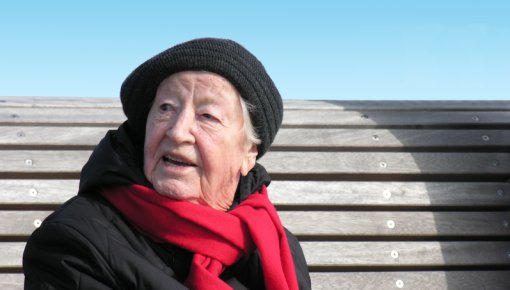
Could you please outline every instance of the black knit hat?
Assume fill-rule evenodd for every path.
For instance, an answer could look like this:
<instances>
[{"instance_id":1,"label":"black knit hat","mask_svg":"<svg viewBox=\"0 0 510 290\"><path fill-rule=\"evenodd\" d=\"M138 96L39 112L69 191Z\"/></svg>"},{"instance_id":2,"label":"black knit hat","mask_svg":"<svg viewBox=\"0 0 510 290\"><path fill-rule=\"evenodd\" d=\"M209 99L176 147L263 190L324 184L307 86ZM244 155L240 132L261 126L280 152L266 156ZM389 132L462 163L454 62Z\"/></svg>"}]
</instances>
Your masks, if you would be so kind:
<instances>
[{"instance_id":1,"label":"black knit hat","mask_svg":"<svg viewBox=\"0 0 510 290\"><path fill-rule=\"evenodd\" d=\"M258 147L257 159L261 157L268 149L273 141L282 121L283 115L283 108L281 96L273 82L258 59L241 45L231 40L211 38L201 38L182 43L166 50L146 61L133 71L126 79L121 88L121 100L124 112L128 119L128 124L135 142L143 146L147 116L159 85L165 78L175 73L185 71L205 71L219 74L231 82L245 101L254 106L254 110L250 112L251 120L261 141Z\"/></svg>"}]
</instances>

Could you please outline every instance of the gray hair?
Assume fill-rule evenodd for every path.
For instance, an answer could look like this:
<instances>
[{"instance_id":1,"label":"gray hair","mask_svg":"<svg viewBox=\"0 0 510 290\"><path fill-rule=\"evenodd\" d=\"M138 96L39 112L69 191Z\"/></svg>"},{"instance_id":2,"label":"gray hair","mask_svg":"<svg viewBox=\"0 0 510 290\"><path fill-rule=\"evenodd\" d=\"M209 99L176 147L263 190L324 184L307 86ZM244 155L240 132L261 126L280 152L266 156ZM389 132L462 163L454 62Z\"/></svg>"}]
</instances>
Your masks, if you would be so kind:
<instances>
[{"instance_id":1,"label":"gray hair","mask_svg":"<svg viewBox=\"0 0 510 290\"><path fill-rule=\"evenodd\" d=\"M261 142L251 120L250 113L252 111L255 109L253 105L249 103L242 98L240 98L240 101L243 115L245 132L247 139L248 142L255 145L259 145Z\"/></svg>"}]
</instances>

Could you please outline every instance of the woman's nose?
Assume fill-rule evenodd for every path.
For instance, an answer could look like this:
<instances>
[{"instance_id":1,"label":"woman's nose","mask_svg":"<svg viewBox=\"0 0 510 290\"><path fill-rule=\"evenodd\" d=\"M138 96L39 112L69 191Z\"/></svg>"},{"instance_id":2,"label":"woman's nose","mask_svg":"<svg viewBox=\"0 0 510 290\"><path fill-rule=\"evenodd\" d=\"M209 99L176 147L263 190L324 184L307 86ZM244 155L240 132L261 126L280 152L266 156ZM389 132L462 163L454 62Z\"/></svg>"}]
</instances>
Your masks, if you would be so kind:
<instances>
[{"instance_id":1,"label":"woman's nose","mask_svg":"<svg viewBox=\"0 0 510 290\"><path fill-rule=\"evenodd\" d=\"M175 122L171 125L167 131L167 134L171 140L174 144L189 143L194 143L195 139L193 134L195 125L194 118L194 114L184 112L180 112L176 117Z\"/></svg>"}]
</instances>

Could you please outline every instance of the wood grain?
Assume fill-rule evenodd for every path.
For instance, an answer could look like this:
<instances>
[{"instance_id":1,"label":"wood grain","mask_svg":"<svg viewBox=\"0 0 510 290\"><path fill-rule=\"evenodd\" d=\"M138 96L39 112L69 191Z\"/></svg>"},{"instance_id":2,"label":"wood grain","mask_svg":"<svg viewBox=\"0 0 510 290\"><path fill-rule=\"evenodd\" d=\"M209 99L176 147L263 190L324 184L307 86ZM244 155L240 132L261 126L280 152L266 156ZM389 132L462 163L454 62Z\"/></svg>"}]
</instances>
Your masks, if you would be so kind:
<instances>
[{"instance_id":1,"label":"wood grain","mask_svg":"<svg viewBox=\"0 0 510 290\"><path fill-rule=\"evenodd\" d=\"M453 152L439 153L426 153L386 152L382 153L362 152L270 152L261 159L262 163L270 173L281 174L418 174L477 174L481 175L504 174L510 172L510 153L457 153ZM64 150L60 151L28 150L5 150L0 157L0 173L79 173L82 167L89 158L91 151L87 150Z\"/></svg>"},{"instance_id":2,"label":"wood grain","mask_svg":"<svg viewBox=\"0 0 510 290\"><path fill-rule=\"evenodd\" d=\"M510 146L510 131L504 130L463 130L439 129L435 130L419 129L411 130L393 129L297 129L282 128L277 135L272 147L273 150L279 150L297 148L317 148L317 150L351 148L371 148L371 150L411 148L467 148L490 148L496 146ZM103 137L107 131L117 127L55 126L0 126L0 145L49 146L95 146Z\"/></svg>"},{"instance_id":3,"label":"wood grain","mask_svg":"<svg viewBox=\"0 0 510 290\"><path fill-rule=\"evenodd\" d=\"M70 127L48 126L43 127L31 126L0 126L0 145L4 146L8 145L13 146L17 146L21 145L26 146L87 146L91 147L96 146L105 135L108 130L117 128L115 127Z\"/></svg>"},{"instance_id":4,"label":"wood grain","mask_svg":"<svg viewBox=\"0 0 510 290\"><path fill-rule=\"evenodd\" d=\"M34 179L0 179L0 200L0 204L5 205L13 205L17 204L28 205L35 205L39 204L48 205L57 205L61 204L76 194L78 191L79 180L66 180Z\"/></svg>"},{"instance_id":5,"label":"wood grain","mask_svg":"<svg viewBox=\"0 0 510 290\"><path fill-rule=\"evenodd\" d=\"M345 207L358 206L469 206L477 207L492 206L503 206L510 207L510 183L506 182L380 182L372 181L364 182L358 181L354 182L344 181L273 181L268 188L269 195L273 203L278 205L315 206L341 206Z\"/></svg>"},{"instance_id":6,"label":"wood grain","mask_svg":"<svg viewBox=\"0 0 510 290\"><path fill-rule=\"evenodd\" d=\"M366 267L383 266L387 267L396 266L429 267L454 266L510 266L510 260L507 253L510 249L509 242L438 242L432 242L301 242L304 253L309 266L350 267Z\"/></svg>"},{"instance_id":7,"label":"wood grain","mask_svg":"<svg viewBox=\"0 0 510 290\"><path fill-rule=\"evenodd\" d=\"M467 100L457 101L437 100L429 101L413 100L398 101L384 100L376 101L336 100L293 100L285 99L283 103L285 110L308 110L312 109L317 110L405 110L417 111L428 110L440 111L444 110L485 111L493 111L510 110L510 101L487 101L477 100L471 101ZM0 98L0 107L90 107L94 108L101 107L121 107L120 97L101 98L63 97L23 97L19 96L13 97L4 96Z\"/></svg>"},{"instance_id":8,"label":"wood grain","mask_svg":"<svg viewBox=\"0 0 510 290\"><path fill-rule=\"evenodd\" d=\"M509 248L509 242L301 242L308 265L312 267L324 266L333 267L360 267L368 269L375 266L396 267L406 266L421 267L466 266L510 266L510 260L507 255ZM21 267L21 259L25 244L21 242L1 242L0 247L0 268L11 267ZM398 257L392 256L393 251L398 252Z\"/></svg>"},{"instance_id":9,"label":"wood grain","mask_svg":"<svg viewBox=\"0 0 510 290\"><path fill-rule=\"evenodd\" d=\"M332 110L289 110L284 113L283 126L308 126L316 127L320 126L353 127L395 126L404 127L427 126L454 126L507 125L510 118L510 111L379 111L354 111ZM95 108L86 107L66 108L57 108L51 107L42 109L29 107L0 107L0 125L13 124L82 124L111 126L121 124L126 118L120 108L103 107Z\"/></svg>"},{"instance_id":10,"label":"wood grain","mask_svg":"<svg viewBox=\"0 0 510 290\"><path fill-rule=\"evenodd\" d=\"M311 236L320 241L322 236L352 239L353 236L358 237L364 236L376 239L383 237L427 237L442 238L477 237L481 238L500 237L510 237L509 217L508 213L502 212L383 212L315 211L308 212L300 211L280 211L279 214L283 224L294 234L298 236ZM0 212L0 236L28 236L37 228L37 224L45 219L52 211L39 211L5 210Z\"/></svg>"},{"instance_id":11,"label":"wood grain","mask_svg":"<svg viewBox=\"0 0 510 290\"><path fill-rule=\"evenodd\" d=\"M478 290L482 289L493 290L503 290L510 289L510 271L420 271L412 272L404 271L400 272L355 272L333 273L311 273L312 289L317 290L322 290L339 289L346 290L359 289L370 290L391 289L436 290Z\"/></svg>"},{"instance_id":12,"label":"wood grain","mask_svg":"<svg viewBox=\"0 0 510 290\"><path fill-rule=\"evenodd\" d=\"M358 182L336 181L277 181L273 181L268 188L269 195L272 202L277 205L294 206L339 206L343 207L378 206L426 207L430 206L467 207L510 207L510 183L504 182ZM77 193L79 181L71 179L60 180L44 179L0 179L0 204L23 204L27 205L48 204L59 205Z\"/></svg>"}]
</instances>

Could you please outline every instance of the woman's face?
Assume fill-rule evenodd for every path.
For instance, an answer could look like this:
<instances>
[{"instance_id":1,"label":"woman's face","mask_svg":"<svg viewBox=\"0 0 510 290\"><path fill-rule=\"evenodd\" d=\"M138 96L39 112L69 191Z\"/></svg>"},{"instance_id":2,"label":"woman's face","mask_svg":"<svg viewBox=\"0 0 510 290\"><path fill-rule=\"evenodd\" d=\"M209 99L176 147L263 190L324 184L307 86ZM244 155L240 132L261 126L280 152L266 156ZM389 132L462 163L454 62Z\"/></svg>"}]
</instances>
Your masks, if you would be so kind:
<instances>
[{"instance_id":1,"label":"woman's face","mask_svg":"<svg viewBox=\"0 0 510 290\"><path fill-rule=\"evenodd\" d=\"M159 194L176 199L209 206L225 212L231 206L240 175L246 175L254 165L257 153L256 146L248 143L245 134L243 116L238 92L227 80L216 74L205 72L196 72L188 71L174 74L163 80L159 86L147 120L144 150L144 173Z\"/></svg>"}]
</instances>

